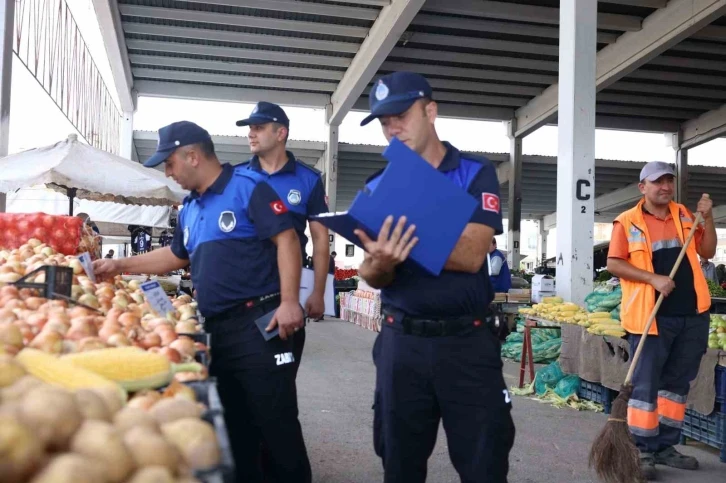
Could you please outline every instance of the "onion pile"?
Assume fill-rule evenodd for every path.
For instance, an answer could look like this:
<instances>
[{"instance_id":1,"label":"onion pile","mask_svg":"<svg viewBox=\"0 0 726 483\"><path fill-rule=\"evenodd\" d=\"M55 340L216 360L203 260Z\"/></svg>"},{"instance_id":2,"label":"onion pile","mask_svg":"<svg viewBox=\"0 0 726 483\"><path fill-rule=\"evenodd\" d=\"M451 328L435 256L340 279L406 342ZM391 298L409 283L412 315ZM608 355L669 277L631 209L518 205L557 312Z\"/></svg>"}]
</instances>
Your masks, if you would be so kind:
<instances>
[{"instance_id":1,"label":"onion pile","mask_svg":"<svg viewBox=\"0 0 726 483\"><path fill-rule=\"evenodd\" d=\"M174 363L191 361L197 351L209 351L206 346L180 334L192 334L201 331L196 318L196 305L187 294L172 300L176 313L168 314L166 318L158 317L147 302L138 282L134 280L127 282L118 277L112 282L93 283L86 275L77 257L61 255L33 238L13 251L0 250L0 350L13 355L27 345L54 355L112 347L135 346L163 354ZM50 300L40 297L35 290L8 285L43 265L67 266L73 268L74 274L71 296L74 300L99 312L61 300ZM39 283L44 281L44 273L39 273L31 281Z\"/></svg>"}]
</instances>

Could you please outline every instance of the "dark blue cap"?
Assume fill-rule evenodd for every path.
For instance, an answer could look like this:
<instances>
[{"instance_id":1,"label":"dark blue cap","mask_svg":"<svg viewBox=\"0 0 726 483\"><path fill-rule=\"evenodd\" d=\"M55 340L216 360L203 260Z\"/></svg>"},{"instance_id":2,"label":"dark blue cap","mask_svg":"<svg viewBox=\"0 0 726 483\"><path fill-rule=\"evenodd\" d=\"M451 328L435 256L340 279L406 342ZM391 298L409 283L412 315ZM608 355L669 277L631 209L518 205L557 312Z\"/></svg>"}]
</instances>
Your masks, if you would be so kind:
<instances>
[{"instance_id":1,"label":"dark blue cap","mask_svg":"<svg viewBox=\"0 0 726 483\"><path fill-rule=\"evenodd\" d=\"M257 103L248 118L236 122L236 126L260 125L275 122L289 128L289 120L285 112L279 105L272 103L262 101Z\"/></svg>"},{"instance_id":2,"label":"dark blue cap","mask_svg":"<svg viewBox=\"0 0 726 483\"><path fill-rule=\"evenodd\" d=\"M364 126L373 120L382 116L393 115L398 115L408 110L415 101L422 98L432 98L432 88L424 77L417 73L401 71L392 73L378 79L374 84L369 94L370 115L365 118L360 125Z\"/></svg>"},{"instance_id":3,"label":"dark blue cap","mask_svg":"<svg viewBox=\"0 0 726 483\"><path fill-rule=\"evenodd\" d=\"M207 131L193 122L185 121L179 121L164 127L158 130L159 138L156 152L144 164L145 167L153 168L164 162L175 150L181 147L207 141L211 143L211 137Z\"/></svg>"}]
</instances>

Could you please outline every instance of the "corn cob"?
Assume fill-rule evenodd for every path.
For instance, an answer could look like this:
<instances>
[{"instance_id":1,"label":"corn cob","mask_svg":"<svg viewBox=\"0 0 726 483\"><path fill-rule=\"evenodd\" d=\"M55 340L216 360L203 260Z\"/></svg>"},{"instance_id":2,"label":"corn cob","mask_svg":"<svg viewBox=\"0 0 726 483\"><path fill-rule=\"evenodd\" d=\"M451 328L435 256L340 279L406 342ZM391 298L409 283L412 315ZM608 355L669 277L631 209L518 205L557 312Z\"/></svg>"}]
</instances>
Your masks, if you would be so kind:
<instances>
[{"instance_id":1,"label":"corn cob","mask_svg":"<svg viewBox=\"0 0 726 483\"><path fill-rule=\"evenodd\" d=\"M65 361L100 375L117 383L127 391L134 392L146 389L155 389L170 383L175 373L180 372L199 372L202 368L200 364L194 363L173 364L163 355L144 351L131 347L102 349L66 355L61 357Z\"/></svg>"},{"instance_id":2,"label":"corn cob","mask_svg":"<svg viewBox=\"0 0 726 483\"><path fill-rule=\"evenodd\" d=\"M63 387L69 390L98 388L103 387L112 387L118 390L124 402L127 398L126 391L115 382L95 373L77 366L39 350L31 348L24 348L15 358L30 374L45 382Z\"/></svg>"}]
</instances>

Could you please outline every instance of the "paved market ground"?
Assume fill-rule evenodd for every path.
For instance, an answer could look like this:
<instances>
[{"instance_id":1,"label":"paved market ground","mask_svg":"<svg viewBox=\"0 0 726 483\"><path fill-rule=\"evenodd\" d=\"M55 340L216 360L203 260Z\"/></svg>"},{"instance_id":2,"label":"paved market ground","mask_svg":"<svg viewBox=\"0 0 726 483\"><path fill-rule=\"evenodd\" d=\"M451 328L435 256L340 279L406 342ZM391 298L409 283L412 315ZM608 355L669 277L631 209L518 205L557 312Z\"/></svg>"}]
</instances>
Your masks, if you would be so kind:
<instances>
[{"instance_id":1,"label":"paved market ground","mask_svg":"<svg viewBox=\"0 0 726 483\"><path fill-rule=\"evenodd\" d=\"M306 345L298 379L301 419L316 483L382 483L381 465L372 448L372 413L371 408L375 375L370 353L376 334L349 323L336 320L327 320L309 325ZM546 483L553 482L583 483L596 481L588 472L586 461L591 442L605 421L603 413L579 412L568 409L556 409L526 398L514 397L514 413L517 430L515 446L510 456L510 483ZM681 449L684 453L698 457L701 463L701 471L688 472L662 468L659 481L685 483L721 483L725 481L726 463L720 463L716 451L691 444ZM458 478L449 460L445 436L441 428L437 445L429 462L429 483L459 482ZM518 372L518 365L506 364L505 373L509 386L514 385Z\"/></svg>"}]
</instances>

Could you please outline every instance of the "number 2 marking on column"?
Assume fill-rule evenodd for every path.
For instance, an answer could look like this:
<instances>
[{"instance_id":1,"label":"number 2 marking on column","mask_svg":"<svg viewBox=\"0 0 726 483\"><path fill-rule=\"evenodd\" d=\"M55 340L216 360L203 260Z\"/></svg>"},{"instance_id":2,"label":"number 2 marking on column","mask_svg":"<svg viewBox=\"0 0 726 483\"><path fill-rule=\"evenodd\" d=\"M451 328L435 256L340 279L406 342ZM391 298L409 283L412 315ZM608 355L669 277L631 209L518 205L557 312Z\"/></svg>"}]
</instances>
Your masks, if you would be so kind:
<instances>
[{"instance_id":1,"label":"number 2 marking on column","mask_svg":"<svg viewBox=\"0 0 726 483\"><path fill-rule=\"evenodd\" d=\"M585 206L581 206L581 213L584 213L582 214L586 213L586 208Z\"/></svg>"}]
</instances>

